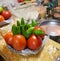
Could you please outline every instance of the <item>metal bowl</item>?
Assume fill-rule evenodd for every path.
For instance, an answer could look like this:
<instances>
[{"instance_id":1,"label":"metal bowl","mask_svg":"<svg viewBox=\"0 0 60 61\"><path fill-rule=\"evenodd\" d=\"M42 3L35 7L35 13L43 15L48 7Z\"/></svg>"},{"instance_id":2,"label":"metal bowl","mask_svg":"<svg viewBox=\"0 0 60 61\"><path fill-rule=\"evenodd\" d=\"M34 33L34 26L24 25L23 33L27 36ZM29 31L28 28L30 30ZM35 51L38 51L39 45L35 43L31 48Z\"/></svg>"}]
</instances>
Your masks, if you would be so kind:
<instances>
[{"instance_id":1,"label":"metal bowl","mask_svg":"<svg viewBox=\"0 0 60 61\"><path fill-rule=\"evenodd\" d=\"M46 20L40 23L40 27L41 26L45 29L45 33L48 35L56 36L60 36L60 32L59 29L60 31L60 21L58 20L52 19L50 20ZM57 32L59 31L59 33Z\"/></svg>"},{"instance_id":2,"label":"metal bowl","mask_svg":"<svg viewBox=\"0 0 60 61\"><path fill-rule=\"evenodd\" d=\"M43 27L45 30L46 35L51 39L59 43L60 43L60 20L52 19L50 20L48 20L42 21L39 25Z\"/></svg>"},{"instance_id":3,"label":"metal bowl","mask_svg":"<svg viewBox=\"0 0 60 61\"><path fill-rule=\"evenodd\" d=\"M47 24L54 25L59 25L60 27L60 21L55 19L50 19L52 20L46 20L41 22L40 24L41 26L44 25L49 25Z\"/></svg>"},{"instance_id":4,"label":"metal bowl","mask_svg":"<svg viewBox=\"0 0 60 61\"><path fill-rule=\"evenodd\" d=\"M32 50L28 48L23 49L25 50L18 51L13 48L9 45L6 46L13 52L13 53L23 55L21 56L26 56L35 55L39 53L43 48L45 44L47 38L46 35L42 41L42 45L36 50Z\"/></svg>"}]
</instances>

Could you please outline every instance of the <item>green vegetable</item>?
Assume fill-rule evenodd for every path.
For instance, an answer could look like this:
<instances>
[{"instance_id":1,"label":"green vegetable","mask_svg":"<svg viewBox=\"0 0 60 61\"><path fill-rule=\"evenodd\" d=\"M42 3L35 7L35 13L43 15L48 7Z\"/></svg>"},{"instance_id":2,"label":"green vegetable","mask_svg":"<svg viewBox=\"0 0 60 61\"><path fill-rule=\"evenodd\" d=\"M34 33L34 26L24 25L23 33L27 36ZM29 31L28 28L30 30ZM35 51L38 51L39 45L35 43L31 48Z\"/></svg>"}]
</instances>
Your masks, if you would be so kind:
<instances>
[{"instance_id":1,"label":"green vegetable","mask_svg":"<svg viewBox=\"0 0 60 61\"><path fill-rule=\"evenodd\" d=\"M24 36L25 30L25 25L22 25L20 26L21 30L21 34L23 34Z\"/></svg>"},{"instance_id":2,"label":"green vegetable","mask_svg":"<svg viewBox=\"0 0 60 61\"><path fill-rule=\"evenodd\" d=\"M24 35L27 39L33 32L34 27L30 27L29 29L28 27L28 30L26 30Z\"/></svg>"},{"instance_id":3,"label":"green vegetable","mask_svg":"<svg viewBox=\"0 0 60 61\"><path fill-rule=\"evenodd\" d=\"M30 36L33 31L34 27L31 27L26 30L25 29L25 25L21 25L21 33L27 38Z\"/></svg>"},{"instance_id":4,"label":"green vegetable","mask_svg":"<svg viewBox=\"0 0 60 61\"><path fill-rule=\"evenodd\" d=\"M25 25L24 18L22 18L21 21L21 25Z\"/></svg>"},{"instance_id":5,"label":"green vegetable","mask_svg":"<svg viewBox=\"0 0 60 61\"><path fill-rule=\"evenodd\" d=\"M17 22L17 26L20 26L20 22L18 20Z\"/></svg>"},{"instance_id":6,"label":"green vegetable","mask_svg":"<svg viewBox=\"0 0 60 61\"><path fill-rule=\"evenodd\" d=\"M17 30L16 28L17 34L21 34L21 31L20 26L17 26Z\"/></svg>"},{"instance_id":7,"label":"green vegetable","mask_svg":"<svg viewBox=\"0 0 60 61\"><path fill-rule=\"evenodd\" d=\"M31 24L28 24L28 28L33 27Z\"/></svg>"},{"instance_id":8,"label":"green vegetable","mask_svg":"<svg viewBox=\"0 0 60 61\"><path fill-rule=\"evenodd\" d=\"M24 18L22 18L21 20L21 24L18 20L17 22L17 26L15 25L12 26L12 29L13 35L20 34L24 35L27 39L33 32L34 28L34 26L38 25L37 24L33 19L31 24L27 24L24 22ZM40 30L36 30L35 32L34 30L34 34L39 35L43 34L44 33Z\"/></svg>"},{"instance_id":9,"label":"green vegetable","mask_svg":"<svg viewBox=\"0 0 60 61\"><path fill-rule=\"evenodd\" d=\"M3 9L4 8L0 6L0 13L2 13Z\"/></svg>"},{"instance_id":10,"label":"green vegetable","mask_svg":"<svg viewBox=\"0 0 60 61\"><path fill-rule=\"evenodd\" d=\"M43 35L45 33L41 30L35 30L33 33L36 35Z\"/></svg>"},{"instance_id":11,"label":"green vegetable","mask_svg":"<svg viewBox=\"0 0 60 61\"><path fill-rule=\"evenodd\" d=\"M37 25L37 21L36 23L32 18L32 24L31 22L32 26L36 26Z\"/></svg>"},{"instance_id":12,"label":"green vegetable","mask_svg":"<svg viewBox=\"0 0 60 61\"><path fill-rule=\"evenodd\" d=\"M25 24L25 30L26 30L31 27L33 26L30 24Z\"/></svg>"},{"instance_id":13,"label":"green vegetable","mask_svg":"<svg viewBox=\"0 0 60 61\"><path fill-rule=\"evenodd\" d=\"M13 35L16 35L17 33L17 29L16 25L12 25L12 31Z\"/></svg>"},{"instance_id":14,"label":"green vegetable","mask_svg":"<svg viewBox=\"0 0 60 61\"><path fill-rule=\"evenodd\" d=\"M12 27L12 31L13 35L20 34L21 34L20 26L16 26L15 23Z\"/></svg>"}]
</instances>

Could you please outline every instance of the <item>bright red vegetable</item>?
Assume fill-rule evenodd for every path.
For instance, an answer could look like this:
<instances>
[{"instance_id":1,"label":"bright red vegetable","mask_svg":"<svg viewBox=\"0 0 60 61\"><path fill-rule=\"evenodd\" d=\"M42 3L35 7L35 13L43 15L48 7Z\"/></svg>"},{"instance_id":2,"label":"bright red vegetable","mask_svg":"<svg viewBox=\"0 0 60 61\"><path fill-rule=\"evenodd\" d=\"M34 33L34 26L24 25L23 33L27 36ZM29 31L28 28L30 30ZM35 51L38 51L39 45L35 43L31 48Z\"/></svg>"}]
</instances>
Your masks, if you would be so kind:
<instances>
[{"instance_id":1,"label":"bright red vegetable","mask_svg":"<svg viewBox=\"0 0 60 61\"><path fill-rule=\"evenodd\" d=\"M19 50L23 50L26 46L26 40L24 36L22 35L14 35L13 37L13 41L12 45L14 49Z\"/></svg>"},{"instance_id":2,"label":"bright red vegetable","mask_svg":"<svg viewBox=\"0 0 60 61\"><path fill-rule=\"evenodd\" d=\"M35 50L39 48L42 44L42 39L41 38L36 36L33 34L32 34L28 40L27 43L28 41L28 48L33 49L31 50Z\"/></svg>"},{"instance_id":3,"label":"bright red vegetable","mask_svg":"<svg viewBox=\"0 0 60 61\"><path fill-rule=\"evenodd\" d=\"M4 10L3 11L1 15L6 19L9 19L11 16L12 15L10 11Z\"/></svg>"},{"instance_id":4,"label":"bright red vegetable","mask_svg":"<svg viewBox=\"0 0 60 61\"><path fill-rule=\"evenodd\" d=\"M5 40L7 44L12 45L12 42L13 36L12 32L8 32L4 37Z\"/></svg>"},{"instance_id":5,"label":"bright red vegetable","mask_svg":"<svg viewBox=\"0 0 60 61\"><path fill-rule=\"evenodd\" d=\"M3 22L5 20L3 16L1 14L0 16L0 22Z\"/></svg>"},{"instance_id":6,"label":"bright red vegetable","mask_svg":"<svg viewBox=\"0 0 60 61\"><path fill-rule=\"evenodd\" d=\"M40 26L35 26L34 30L42 30L44 33L44 34L39 36L43 39L45 35L45 33L45 32L43 28Z\"/></svg>"},{"instance_id":7,"label":"bright red vegetable","mask_svg":"<svg viewBox=\"0 0 60 61\"><path fill-rule=\"evenodd\" d=\"M25 1L23 0L18 0L19 3Z\"/></svg>"}]
</instances>

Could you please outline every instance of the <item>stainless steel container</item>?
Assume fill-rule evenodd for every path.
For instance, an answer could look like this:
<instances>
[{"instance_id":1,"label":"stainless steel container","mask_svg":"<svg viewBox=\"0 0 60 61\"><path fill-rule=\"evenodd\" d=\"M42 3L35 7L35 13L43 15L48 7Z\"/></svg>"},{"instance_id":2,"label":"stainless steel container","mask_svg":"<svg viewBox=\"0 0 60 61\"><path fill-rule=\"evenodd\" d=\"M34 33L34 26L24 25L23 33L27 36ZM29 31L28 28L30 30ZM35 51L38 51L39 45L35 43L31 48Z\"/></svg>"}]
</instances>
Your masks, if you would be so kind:
<instances>
[{"instance_id":1,"label":"stainless steel container","mask_svg":"<svg viewBox=\"0 0 60 61\"><path fill-rule=\"evenodd\" d=\"M48 20L46 20L40 23L40 27L41 25L45 30L46 35L50 38L60 43L60 20L52 19Z\"/></svg>"}]
</instances>

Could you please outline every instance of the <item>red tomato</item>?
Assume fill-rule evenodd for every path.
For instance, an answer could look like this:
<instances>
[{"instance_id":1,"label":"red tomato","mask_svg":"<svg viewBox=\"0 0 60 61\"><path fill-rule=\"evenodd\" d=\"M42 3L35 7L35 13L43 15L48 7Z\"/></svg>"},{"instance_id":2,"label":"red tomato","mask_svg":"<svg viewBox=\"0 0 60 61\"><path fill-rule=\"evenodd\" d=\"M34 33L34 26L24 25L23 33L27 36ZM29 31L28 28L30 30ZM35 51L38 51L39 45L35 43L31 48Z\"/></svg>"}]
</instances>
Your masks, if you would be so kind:
<instances>
[{"instance_id":1,"label":"red tomato","mask_svg":"<svg viewBox=\"0 0 60 61\"><path fill-rule=\"evenodd\" d=\"M40 26L35 26L34 30L38 30L38 29L43 31L45 33L44 29Z\"/></svg>"},{"instance_id":2,"label":"red tomato","mask_svg":"<svg viewBox=\"0 0 60 61\"><path fill-rule=\"evenodd\" d=\"M26 40L24 36L22 35L16 35L14 36L13 37L13 44L12 45L14 49L19 50L23 50L26 46Z\"/></svg>"},{"instance_id":3,"label":"red tomato","mask_svg":"<svg viewBox=\"0 0 60 61\"><path fill-rule=\"evenodd\" d=\"M40 38L36 37L34 34L30 36L30 39L29 37L27 44L28 42L28 48L33 49L31 50L36 50L37 49L41 46L42 42L42 39L39 37Z\"/></svg>"},{"instance_id":4,"label":"red tomato","mask_svg":"<svg viewBox=\"0 0 60 61\"><path fill-rule=\"evenodd\" d=\"M36 30L42 30L44 33L44 34L39 36L42 38L44 38L45 34L45 32L44 30L41 26L37 26L33 29Z\"/></svg>"},{"instance_id":5,"label":"red tomato","mask_svg":"<svg viewBox=\"0 0 60 61\"><path fill-rule=\"evenodd\" d=\"M0 22L3 22L5 20L3 16L1 14L0 16Z\"/></svg>"},{"instance_id":6,"label":"red tomato","mask_svg":"<svg viewBox=\"0 0 60 61\"><path fill-rule=\"evenodd\" d=\"M5 19L9 19L11 16L11 12L7 11L8 10L3 10L2 14L1 14Z\"/></svg>"},{"instance_id":7,"label":"red tomato","mask_svg":"<svg viewBox=\"0 0 60 61\"><path fill-rule=\"evenodd\" d=\"M5 40L7 44L12 45L12 40L13 36L12 32L8 32L4 37Z\"/></svg>"},{"instance_id":8,"label":"red tomato","mask_svg":"<svg viewBox=\"0 0 60 61\"><path fill-rule=\"evenodd\" d=\"M23 0L18 0L19 3L25 1Z\"/></svg>"}]
</instances>

